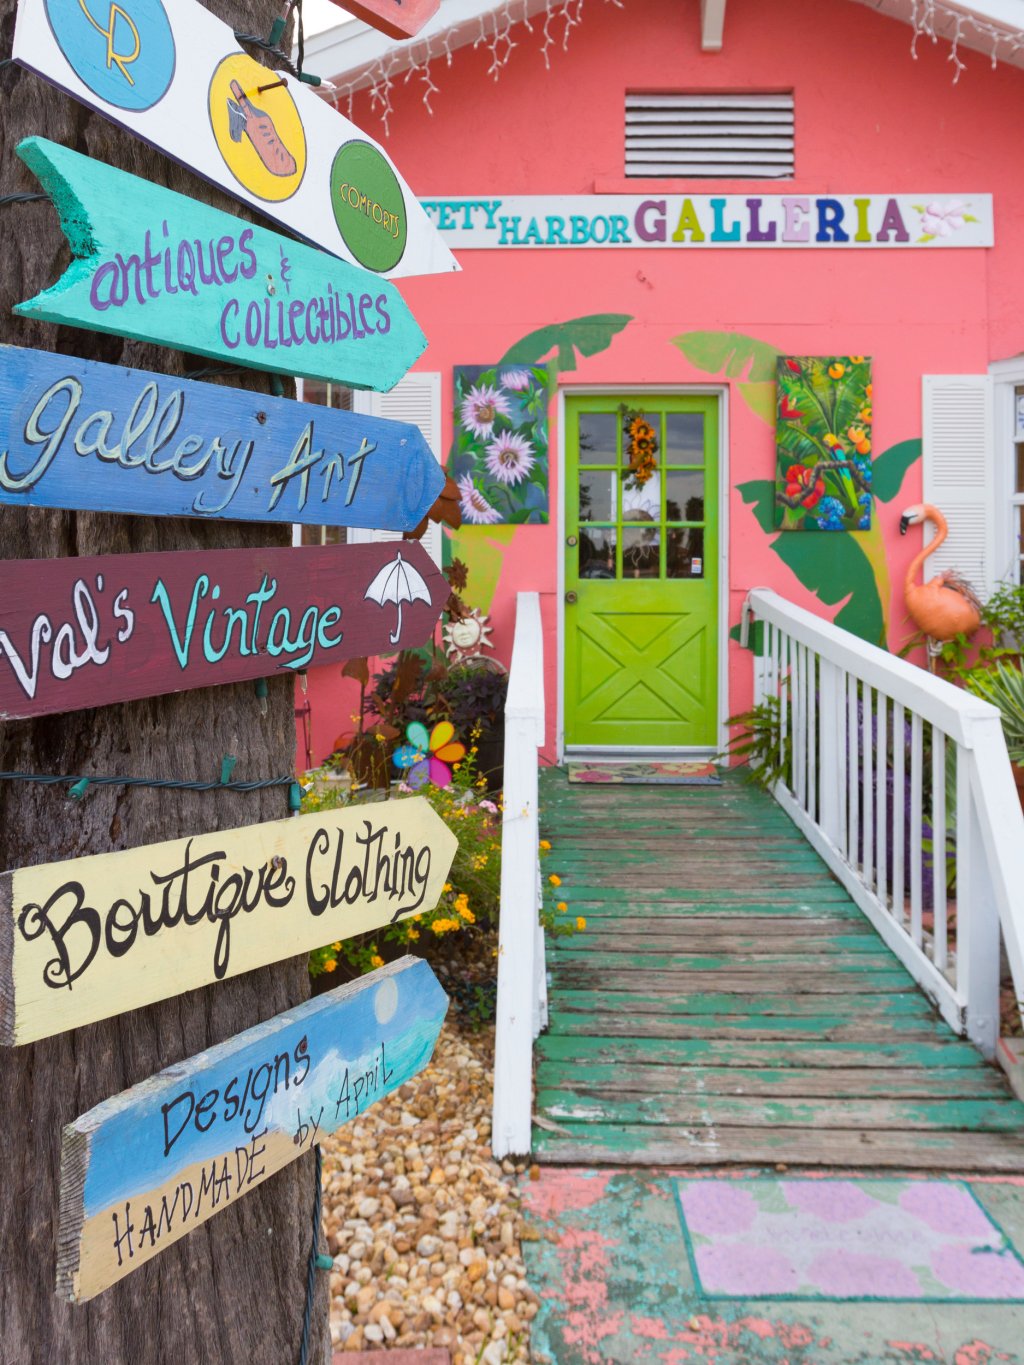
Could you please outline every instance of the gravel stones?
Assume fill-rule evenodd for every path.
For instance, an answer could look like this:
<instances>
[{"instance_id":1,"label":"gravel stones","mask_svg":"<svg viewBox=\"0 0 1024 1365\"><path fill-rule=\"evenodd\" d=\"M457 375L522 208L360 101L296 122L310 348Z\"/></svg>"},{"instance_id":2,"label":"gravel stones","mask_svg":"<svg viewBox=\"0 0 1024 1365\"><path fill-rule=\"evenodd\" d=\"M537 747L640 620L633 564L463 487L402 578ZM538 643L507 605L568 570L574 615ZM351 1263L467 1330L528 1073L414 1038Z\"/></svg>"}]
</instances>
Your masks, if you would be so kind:
<instances>
[{"instance_id":1,"label":"gravel stones","mask_svg":"<svg viewBox=\"0 0 1024 1365\"><path fill-rule=\"evenodd\" d=\"M489 1154L494 1030L464 1035L446 1023L430 1065L420 1075L324 1141L324 1225L334 1266L331 1276L331 1329L335 1350L343 1353L386 1348L446 1347L454 1365L502 1365L529 1360L529 1325L538 1310L538 1298L527 1285L521 1251L522 1218L516 1181L525 1169L510 1162L496 1163Z\"/></svg>"}]
</instances>

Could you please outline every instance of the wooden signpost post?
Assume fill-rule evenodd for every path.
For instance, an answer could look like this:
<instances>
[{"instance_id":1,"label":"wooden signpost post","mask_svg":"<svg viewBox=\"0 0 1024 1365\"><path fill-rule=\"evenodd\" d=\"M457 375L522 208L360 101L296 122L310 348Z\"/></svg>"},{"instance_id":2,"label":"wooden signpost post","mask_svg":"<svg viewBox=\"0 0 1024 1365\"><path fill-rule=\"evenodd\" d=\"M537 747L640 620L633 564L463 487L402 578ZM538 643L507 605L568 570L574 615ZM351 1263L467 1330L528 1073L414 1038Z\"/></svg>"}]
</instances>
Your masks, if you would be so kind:
<instances>
[{"instance_id":1,"label":"wooden signpost post","mask_svg":"<svg viewBox=\"0 0 1024 1365\"><path fill-rule=\"evenodd\" d=\"M418 542L382 543L368 545L167 552L45 560L9 560L4 563L5 590L0 606L0 719L45 715L272 675L420 645L430 637L449 594L448 584Z\"/></svg>"},{"instance_id":2,"label":"wooden signpost post","mask_svg":"<svg viewBox=\"0 0 1024 1365\"><path fill-rule=\"evenodd\" d=\"M27 138L16 149L51 197L76 260L54 286L13 309L22 316L135 338L239 365L381 391L390 389L425 349L426 339L394 286L342 261L41 138Z\"/></svg>"},{"instance_id":3,"label":"wooden signpost post","mask_svg":"<svg viewBox=\"0 0 1024 1365\"><path fill-rule=\"evenodd\" d=\"M411 797L306 815L0 874L0 1044L18 1045L54 1035L363 933L436 907L458 842L425 798Z\"/></svg>"},{"instance_id":4,"label":"wooden signpost post","mask_svg":"<svg viewBox=\"0 0 1024 1365\"><path fill-rule=\"evenodd\" d=\"M196 0L120 0L117 5L88 0L20 0L14 43L14 59L293 232L343 259L392 277L458 270L455 259L382 148L299 81L260 64L239 50L232 30ZM395 36L411 35L437 8L438 0L365 0L361 10L392 14Z\"/></svg>"},{"instance_id":5,"label":"wooden signpost post","mask_svg":"<svg viewBox=\"0 0 1024 1365\"><path fill-rule=\"evenodd\" d=\"M406 957L355 982L307 1002L179 1064L98 1105L63 1130L57 1293L74 1302L83 1302L118 1281L420 1072L430 1060L447 1008L447 999L426 961Z\"/></svg>"},{"instance_id":6,"label":"wooden signpost post","mask_svg":"<svg viewBox=\"0 0 1024 1365\"><path fill-rule=\"evenodd\" d=\"M344 10L356 16L372 27L394 38L401 39L415 36L439 10L440 0L333 0Z\"/></svg>"},{"instance_id":7,"label":"wooden signpost post","mask_svg":"<svg viewBox=\"0 0 1024 1365\"><path fill-rule=\"evenodd\" d=\"M253 393L23 348L0 346L0 503L152 515L411 530L428 513L445 484L441 467L415 425Z\"/></svg>"}]
</instances>

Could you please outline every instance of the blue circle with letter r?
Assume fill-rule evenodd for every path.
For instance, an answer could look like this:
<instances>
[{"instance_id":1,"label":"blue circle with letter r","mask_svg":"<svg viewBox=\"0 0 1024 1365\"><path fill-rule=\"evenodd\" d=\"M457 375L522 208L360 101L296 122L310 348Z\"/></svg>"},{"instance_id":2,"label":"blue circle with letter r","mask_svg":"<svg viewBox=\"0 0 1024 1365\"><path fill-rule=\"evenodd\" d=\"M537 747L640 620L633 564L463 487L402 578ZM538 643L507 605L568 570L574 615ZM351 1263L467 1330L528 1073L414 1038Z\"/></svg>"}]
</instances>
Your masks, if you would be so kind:
<instances>
[{"instance_id":1,"label":"blue circle with letter r","mask_svg":"<svg viewBox=\"0 0 1024 1365\"><path fill-rule=\"evenodd\" d=\"M152 107L164 96L175 73L175 45L172 30L162 0L44 0L48 21L59 47L78 77L101 101L125 110L141 111Z\"/></svg>"}]
</instances>

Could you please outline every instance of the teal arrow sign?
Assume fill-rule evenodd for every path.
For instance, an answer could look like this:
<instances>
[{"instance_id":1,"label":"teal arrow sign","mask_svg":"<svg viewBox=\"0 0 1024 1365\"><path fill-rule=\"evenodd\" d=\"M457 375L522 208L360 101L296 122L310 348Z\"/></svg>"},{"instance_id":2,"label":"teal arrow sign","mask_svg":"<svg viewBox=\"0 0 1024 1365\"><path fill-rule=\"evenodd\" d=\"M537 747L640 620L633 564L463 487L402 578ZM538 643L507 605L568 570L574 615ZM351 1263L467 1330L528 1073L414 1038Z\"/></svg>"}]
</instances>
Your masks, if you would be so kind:
<instances>
[{"instance_id":1,"label":"teal arrow sign","mask_svg":"<svg viewBox=\"0 0 1024 1365\"><path fill-rule=\"evenodd\" d=\"M392 388L425 349L426 339L393 285L362 270L42 138L28 138L16 149L51 197L76 260L54 286L14 308L21 315L132 338L263 370L382 391Z\"/></svg>"}]
</instances>

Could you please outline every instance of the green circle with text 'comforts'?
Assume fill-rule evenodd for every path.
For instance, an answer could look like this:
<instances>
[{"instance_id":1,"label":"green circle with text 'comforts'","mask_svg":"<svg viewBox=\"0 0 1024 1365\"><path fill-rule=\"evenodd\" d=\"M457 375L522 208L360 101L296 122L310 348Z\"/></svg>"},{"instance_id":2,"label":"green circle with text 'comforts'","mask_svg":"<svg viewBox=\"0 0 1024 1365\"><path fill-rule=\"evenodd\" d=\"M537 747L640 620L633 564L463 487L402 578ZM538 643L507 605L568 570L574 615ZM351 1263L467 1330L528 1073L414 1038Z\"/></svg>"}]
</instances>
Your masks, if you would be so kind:
<instances>
[{"instance_id":1,"label":"green circle with text 'comforts'","mask_svg":"<svg viewBox=\"0 0 1024 1365\"><path fill-rule=\"evenodd\" d=\"M385 272L394 268L402 258L407 240L407 222L403 192L396 175L386 158L372 145L364 141L354 140L343 145L335 156L331 173L331 201L338 228L345 243L359 264L372 271Z\"/></svg>"}]
</instances>

